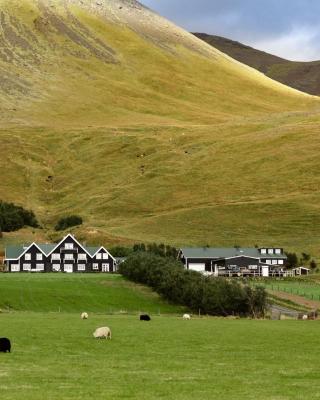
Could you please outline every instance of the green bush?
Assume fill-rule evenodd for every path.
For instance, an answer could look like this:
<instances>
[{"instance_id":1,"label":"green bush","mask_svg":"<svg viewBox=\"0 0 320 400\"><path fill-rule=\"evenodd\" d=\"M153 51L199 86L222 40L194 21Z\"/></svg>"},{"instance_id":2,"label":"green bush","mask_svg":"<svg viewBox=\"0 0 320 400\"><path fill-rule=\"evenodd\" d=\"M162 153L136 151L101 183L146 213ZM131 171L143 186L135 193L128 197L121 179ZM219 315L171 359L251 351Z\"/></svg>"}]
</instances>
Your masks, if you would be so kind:
<instances>
[{"instance_id":1,"label":"green bush","mask_svg":"<svg viewBox=\"0 0 320 400\"><path fill-rule=\"evenodd\" d=\"M221 278L208 277L204 276L197 272L193 271L185 270L182 264L172 258L167 258L147 252L138 252L130 255L125 262L120 265L119 271L122 275L135 282L144 284L149 286L157 292L165 299L175 304L184 305L191 309L195 312L199 311L204 314L221 316L234 315L242 316L263 317L266 309L267 298L265 290L259 287L255 288L242 284L235 280L229 280Z\"/></svg>"},{"instance_id":2,"label":"green bush","mask_svg":"<svg viewBox=\"0 0 320 400\"><path fill-rule=\"evenodd\" d=\"M23 207L14 205L13 203L7 203L0 200L0 232L9 232L16 231L24 227L24 226L39 227L39 225L34 213L32 211L26 210Z\"/></svg>"},{"instance_id":3,"label":"green bush","mask_svg":"<svg viewBox=\"0 0 320 400\"><path fill-rule=\"evenodd\" d=\"M72 216L65 217L60 219L55 227L55 230L58 231L65 230L71 227L82 225L83 221L83 220L80 216L74 215L70 215Z\"/></svg>"}]
</instances>

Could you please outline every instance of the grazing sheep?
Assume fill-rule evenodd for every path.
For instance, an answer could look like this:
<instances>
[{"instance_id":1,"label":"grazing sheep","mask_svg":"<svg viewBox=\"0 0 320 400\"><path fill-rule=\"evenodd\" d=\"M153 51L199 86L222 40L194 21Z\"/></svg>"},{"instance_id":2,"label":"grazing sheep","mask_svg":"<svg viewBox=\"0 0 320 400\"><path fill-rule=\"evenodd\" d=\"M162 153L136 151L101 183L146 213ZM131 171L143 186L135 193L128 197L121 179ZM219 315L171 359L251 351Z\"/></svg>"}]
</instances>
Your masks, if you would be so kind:
<instances>
[{"instance_id":1,"label":"grazing sheep","mask_svg":"<svg viewBox=\"0 0 320 400\"><path fill-rule=\"evenodd\" d=\"M88 313L84 312L81 314L81 319L84 320L84 319L88 319Z\"/></svg>"},{"instance_id":2,"label":"grazing sheep","mask_svg":"<svg viewBox=\"0 0 320 400\"><path fill-rule=\"evenodd\" d=\"M192 317L188 314L184 314L183 317L184 320L190 320L191 318Z\"/></svg>"},{"instance_id":3,"label":"grazing sheep","mask_svg":"<svg viewBox=\"0 0 320 400\"><path fill-rule=\"evenodd\" d=\"M109 327L99 327L101 328L97 328L93 334L94 337L98 339L108 339L108 337L111 341L111 331Z\"/></svg>"},{"instance_id":4,"label":"grazing sheep","mask_svg":"<svg viewBox=\"0 0 320 400\"><path fill-rule=\"evenodd\" d=\"M141 316L140 314L140 321L149 321L151 320L150 316L146 314L142 314Z\"/></svg>"},{"instance_id":5,"label":"grazing sheep","mask_svg":"<svg viewBox=\"0 0 320 400\"><path fill-rule=\"evenodd\" d=\"M0 338L0 352L5 352L3 353L9 352L10 354L11 350L11 344L9 339L7 338Z\"/></svg>"},{"instance_id":6,"label":"grazing sheep","mask_svg":"<svg viewBox=\"0 0 320 400\"><path fill-rule=\"evenodd\" d=\"M302 317L302 320L308 320L308 315L304 314Z\"/></svg>"}]
</instances>

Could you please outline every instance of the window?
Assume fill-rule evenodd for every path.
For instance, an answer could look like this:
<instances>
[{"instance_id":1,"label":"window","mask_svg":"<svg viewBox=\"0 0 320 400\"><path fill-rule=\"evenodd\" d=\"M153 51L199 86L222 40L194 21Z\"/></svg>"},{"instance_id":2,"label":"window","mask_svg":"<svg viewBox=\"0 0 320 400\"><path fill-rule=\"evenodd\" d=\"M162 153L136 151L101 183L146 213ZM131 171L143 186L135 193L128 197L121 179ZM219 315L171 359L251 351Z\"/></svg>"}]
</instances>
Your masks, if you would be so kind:
<instances>
[{"instance_id":1,"label":"window","mask_svg":"<svg viewBox=\"0 0 320 400\"><path fill-rule=\"evenodd\" d=\"M96 255L96 259L102 259L102 255L103 254L99 253Z\"/></svg>"},{"instance_id":2,"label":"window","mask_svg":"<svg viewBox=\"0 0 320 400\"><path fill-rule=\"evenodd\" d=\"M65 243L65 249L73 249L73 243Z\"/></svg>"},{"instance_id":3,"label":"window","mask_svg":"<svg viewBox=\"0 0 320 400\"><path fill-rule=\"evenodd\" d=\"M81 260L86 260L87 257L85 253L79 253L78 255L78 259Z\"/></svg>"},{"instance_id":4,"label":"window","mask_svg":"<svg viewBox=\"0 0 320 400\"><path fill-rule=\"evenodd\" d=\"M250 265L247 267L251 270L255 270L258 269L258 266L256 265Z\"/></svg>"},{"instance_id":5,"label":"window","mask_svg":"<svg viewBox=\"0 0 320 400\"><path fill-rule=\"evenodd\" d=\"M108 259L108 254L107 253L103 253L102 256L103 259Z\"/></svg>"},{"instance_id":6,"label":"window","mask_svg":"<svg viewBox=\"0 0 320 400\"><path fill-rule=\"evenodd\" d=\"M36 269L40 271L44 270L44 264L36 264Z\"/></svg>"},{"instance_id":7,"label":"window","mask_svg":"<svg viewBox=\"0 0 320 400\"><path fill-rule=\"evenodd\" d=\"M58 253L53 253L52 256L52 260L60 260L60 254Z\"/></svg>"},{"instance_id":8,"label":"window","mask_svg":"<svg viewBox=\"0 0 320 400\"><path fill-rule=\"evenodd\" d=\"M268 249L268 254L274 254L274 249Z\"/></svg>"},{"instance_id":9,"label":"window","mask_svg":"<svg viewBox=\"0 0 320 400\"><path fill-rule=\"evenodd\" d=\"M93 269L95 269L95 270L99 269L99 267L98 263L93 263Z\"/></svg>"},{"instance_id":10,"label":"window","mask_svg":"<svg viewBox=\"0 0 320 400\"><path fill-rule=\"evenodd\" d=\"M25 256L25 260L31 260L31 254L30 253L26 253Z\"/></svg>"},{"instance_id":11,"label":"window","mask_svg":"<svg viewBox=\"0 0 320 400\"><path fill-rule=\"evenodd\" d=\"M60 271L60 267L61 269L60 264L53 264L53 268L52 266L54 272L55 271Z\"/></svg>"},{"instance_id":12,"label":"window","mask_svg":"<svg viewBox=\"0 0 320 400\"><path fill-rule=\"evenodd\" d=\"M272 260L272 264L275 265L279 264L278 263L278 260Z\"/></svg>"},{"instance_id":13,"label":"window","mask_svg":"<svg viewBox=\"0 0 320 400\"><path fill-rule=\"evenodd\" d=\"M73 254L65 254L65 260L74 260Z\"/></svg>"},{"instance_id":14,"label":"window","mask_svg":"<svg viewBox=\"0 0 320 400\"><path fill-rule=\"evenodd\" d=\"M31 269L31 264L23 264L23 270L26 271L30 271Z\"/></svg>"},{"instance_id":15,"label":"window","mask_svg":"<svg viewBox=\"0 0 320 400\"><path fill-rule=\"evenodd\" d=\"M275 253L277 254L281 254L281 252L282 254L281 249L275 249Z\"/></svg>"},{"instance_id":16,"label":"window","mask_svg":"<svg viewBox=\"0 0 320 400\"><path fill-rule=\"evenodd\" d=\"M78 264L78 271L85 271L86 269L86 268L85 264Z\"/></svg>"},{"instance_id":17,"label":"window","mask_svg":"<svg viewBox=\"0 0 320 400\"><path fill-rule=\"evenodd\" d=\"M20 267L19 264L12 264L11 267L11 271L14 272L18 272L20 271Z\"/></svg>"},{"instance_id":18,"label":"window","mask_svg":"<svg viewBox=\"0 0 320 400\"><path fill-rule=\"evenodd\" d=\"M261 249L261 254L266 254L266 249Z\"/></svg>"},{"instance_id":19,"label":"window","mask_svg":"<svg viewBox=\"0 0 320 400\"><path fill-rule=\"evenodd\" d=\"M284 263L284 260L278 260L278 264L281 265L285 264Z\"/></svg>"},{"instance_id":20,"label":"window","mask_svg":"<svg viewBox=\"0 0 320 400\"><path fill-rule=\"evenodd\" d=\"M41 253L37 253L36 256L36 260L43 260L43 255Z\"/></svg>"},{"instance_id":21,"label":"window","mask_svg":"<svg viewBox=\"0 0 320 400\"><path fill-rule=\"evenodd\" d=\"M271 264L271 260L266 260L266 264Z\"/></svg>"}]
</instances>

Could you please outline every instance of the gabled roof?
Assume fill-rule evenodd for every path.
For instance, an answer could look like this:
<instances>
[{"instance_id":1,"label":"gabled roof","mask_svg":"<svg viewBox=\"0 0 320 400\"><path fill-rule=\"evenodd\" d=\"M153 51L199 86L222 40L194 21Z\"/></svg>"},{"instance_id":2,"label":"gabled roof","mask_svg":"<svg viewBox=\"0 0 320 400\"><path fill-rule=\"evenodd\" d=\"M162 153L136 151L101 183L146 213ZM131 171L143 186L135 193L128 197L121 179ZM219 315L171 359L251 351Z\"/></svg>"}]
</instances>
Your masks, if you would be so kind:
<instances>
[{"instance_id":1,"label":"gabled roof","mask_svg":"<svg viewBox=\"0 0 320 400\"><path fill-rule=\"evenodd\" d=\"M41 252L44 254L42 255L46 255L40 247L34 242L29 245L14 246L10 246L6 248L5 253L5 259L17 259L19 258L31 248L34 246Z\"/></svg>"},{"instance_id":2,"label":"gabled roof","mask_svg":"<svg viewBox=\"0 0 320 400\"><path fill-rule=\"evenodd\" d=\"M73 235L69 233L61 240L60 241L60 242L53 246L53 247L47 254L48 257L51 253L53 253L55 249L61 245L66 239L70 237L73 241L79 245L89 256L91 256L89 252L87 250Z\"/></svg>"},{"instance_id":3,"label":"gabled roof","mask_svg":"<svg viewBox=\"0 0 320 400\"><path fill-rule=\"evenodd\" d=\"M24 247L20 245L21 246L10 246L6 247L5 256L6 259L15 259L19 258L19 257L24 251Z\"/></svg>"},{"instance_id":4,"label":"gabled roof","mask_svg":"<svg viewBox=\"0 0 320 400\"><path fill-rule=\"evenodd\" d=\"M254 258L265 258L270 259L277 258L275 259L282 258L286 258L286 254L261 254L257 248L211 248L203 247L201 248L181 248L181 252L185 258L211 258L215 259L226 258L231 258L241 256L246 256Z\"/></svg>"},{"instance_id":5,"label":"gabled roof","mask_svg":"<svg viewBox=\"0 0 320 400\"><path fill-rule=\"evenodd\" d=\"M92 247L91 249L94 249L92 250L96 249L95 252L92 253L92 257L95 257L97 253L101 250L104 250L115 262L116 260L109 252L104 246L101 246L96 248Z\"/></svg>"},{"instance_id":6,"label":"gabled roof","mask_svg":"<svg viewBox=\"0 0 320 400\"><path fill-rule=\"evenodd\" d=\"M105 247L101 246L97 247L84 246L79 242L77 240L73 235L69 234L63 238L59 243L55 244L38 244L34 243L26 245L10 246L6 247L5 259L18 259L34 245L47 257L61 244L70 236L90 257L94 257L102 248L106 253L108 253L111 258L115 259L108 251Z\"/></svg>"}]
</instances>

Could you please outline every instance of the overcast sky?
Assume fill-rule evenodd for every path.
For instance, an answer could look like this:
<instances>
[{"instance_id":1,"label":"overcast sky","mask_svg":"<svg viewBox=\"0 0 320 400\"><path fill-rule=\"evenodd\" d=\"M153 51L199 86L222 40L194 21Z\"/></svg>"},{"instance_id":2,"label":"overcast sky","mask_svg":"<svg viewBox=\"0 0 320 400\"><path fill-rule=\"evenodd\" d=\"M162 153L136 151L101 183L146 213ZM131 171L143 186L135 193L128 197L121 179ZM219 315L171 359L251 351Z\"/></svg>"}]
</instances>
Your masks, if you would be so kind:
<instances>
[{"instance_id":1,"label":"overcast sky","mask_svg":"<svg viewBox=\"0 0 320 400\"><path fill-rule=\"evenodd\" d=\"M239 41L257 48L288 59L301 61L320 60L320 0L139 0L144 4L183 27L191 31L208 33L222 36Z\"/></svg>"}]
</instances>

